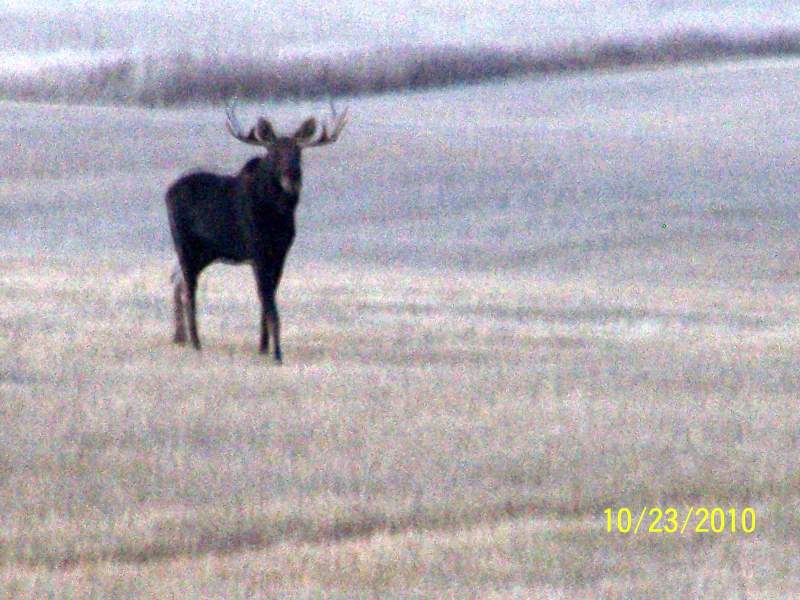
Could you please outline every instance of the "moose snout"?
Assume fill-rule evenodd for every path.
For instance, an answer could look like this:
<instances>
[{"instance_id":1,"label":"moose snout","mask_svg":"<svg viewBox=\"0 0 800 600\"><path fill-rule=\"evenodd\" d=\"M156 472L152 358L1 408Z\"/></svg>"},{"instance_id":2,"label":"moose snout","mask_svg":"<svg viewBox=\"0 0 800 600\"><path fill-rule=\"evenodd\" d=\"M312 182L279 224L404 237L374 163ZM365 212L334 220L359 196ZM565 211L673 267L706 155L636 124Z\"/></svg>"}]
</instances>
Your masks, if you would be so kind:
<instances>
[{"instance_id":1,"label":"moose snout","mask_svg":"<svg viewBox=\"0 0 800 600\"><path fill-rule=\"evenodd\" d=\"M284 192L291 194L299 195L301 190L302 184L300 179L295 179L287 175L282 175L280 178L280 185Z\"/></svg>"}]
</instances>

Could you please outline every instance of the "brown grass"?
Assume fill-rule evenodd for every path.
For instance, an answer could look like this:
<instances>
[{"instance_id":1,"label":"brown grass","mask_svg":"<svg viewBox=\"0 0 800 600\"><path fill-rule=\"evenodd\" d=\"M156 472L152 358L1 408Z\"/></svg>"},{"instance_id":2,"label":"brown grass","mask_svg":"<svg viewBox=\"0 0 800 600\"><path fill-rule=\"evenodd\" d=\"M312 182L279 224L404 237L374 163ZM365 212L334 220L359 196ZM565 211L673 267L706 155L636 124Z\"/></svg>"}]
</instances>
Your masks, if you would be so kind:
<instances>
[{"instance_id":1,"label":"brown grass","mask_svg":"<svg viewBox=\"0 0 800 600\"><path fill-rule=\"evenodd\" d=\"M286 364L279 369L256 354L258 308L250 269L214 266L200 282L202 354L171 345L170 258L161 196L171 178L201 162L232 173L250 153L226 139L219 110L160 111L7 105L0 138L0 249L0 598L635 598L792 598L800 596L798 493L800 357L796 191L784 172L799 150L785 130L797 124L793 65L694 70L484 87L477 96L468 90L354 100L348 134L333 150L308 155L297 237L280 292ZM605 507L755 507L758 527L753 535L618 535L605 532ZM264 108L282 129L308 115L309 106Z\"/></svg>"},{"instance_id":2,"label":"brown grass","mask_svg":"<svg viewBox=\"0 0 800 600\"><path fill-rule=\"evenodd\" d=\"M744 589L748 597L772 597L800 589L791 566L797 554L796 387L797 335L782 326L731 327L734 314L765 322L775 299L719 290L664 286L643 298L634 290L610 290L595 282L485 276L481 282L459 274L422 276L406 271L357 270L309 264L288 274L283 294L287 367L277 369L255 354L256 303L247 269L214 268L201 288L203 354L171 346L166 265L156 261L132 270L116 263L94 264L9 258L3 262L0 387L3 396L1 557L3 594L12 597L151 597L415 596L497 594L503 597L727 597ZM619 536L604 532L604 507L670 505L756 506L759 520L757 535ZM678 298L693 319L665 314ZM796 299L785 297L780 306L796 312Z\"/></svg>"}]
</instances>

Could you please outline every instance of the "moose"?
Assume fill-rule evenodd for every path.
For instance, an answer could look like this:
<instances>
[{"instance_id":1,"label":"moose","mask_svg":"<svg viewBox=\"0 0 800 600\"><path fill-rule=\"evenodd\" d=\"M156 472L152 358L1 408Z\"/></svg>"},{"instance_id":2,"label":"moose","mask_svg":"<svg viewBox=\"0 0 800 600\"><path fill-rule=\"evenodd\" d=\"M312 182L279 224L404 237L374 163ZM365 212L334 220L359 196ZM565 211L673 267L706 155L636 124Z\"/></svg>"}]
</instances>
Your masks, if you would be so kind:
<instances>
[{"instance_id":1,"label":"moose","mask_svg":"<svg viewBox=\"0 0 800 600\"><path fill-rule=\"evenodd\" d=\"M273 338L275 363L281 364L280 327L276 296L286 257L295 236L295 211L302 185L301 154L303 149L330 144L338 139L347 121L347 108L339 115L331 102L331 119L322 125L320 134L316 135L317 123L313 117L306 119L292 136L278 136L267 118L261 117L246 134L235 115L235 100L226 107L226 127L233 137L243 143L263 147L267 154L250 159L236 175L223 175L202 171L183 176L170 186L165 197L170 229L179 263L172 277L174 285L174 344L186 344L186 323L193 348L200 350L196 312L196 292L199 275L204 268L216 261L235 264L250 263L254 271L261 308L259 353L269 353L269 332Z\"/></svg>"}]
</instances>

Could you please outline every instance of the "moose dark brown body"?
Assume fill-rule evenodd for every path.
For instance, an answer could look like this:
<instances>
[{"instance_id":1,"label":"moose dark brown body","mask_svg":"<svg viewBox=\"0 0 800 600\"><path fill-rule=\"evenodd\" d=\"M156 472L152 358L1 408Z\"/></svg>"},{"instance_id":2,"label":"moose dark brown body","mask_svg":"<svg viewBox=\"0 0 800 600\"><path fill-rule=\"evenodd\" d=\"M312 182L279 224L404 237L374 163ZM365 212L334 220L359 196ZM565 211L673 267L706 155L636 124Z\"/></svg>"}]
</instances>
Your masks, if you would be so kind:
<instances>
[{"instance_id":1,"label":"moose dark brown body","mask_svg":"<svg viewBox=\"0 0 800 600\"><path fill-rule=\"evenodd\" d=\"M262 309L261 322L260 353L269 352L269 332L272 332L275 362L281 362L280 327L276 298L285 260L295 236L295 212L302 184L301 151L305 148L335 142L345 123L346 111L339 117L334 111L330 133L326 125L315 140L316 123L313 118L305 121L293 136L277 137L269 123L262 117L247 135L243 133L231 106L228 110L227 128L235 138L246 143L266 147L266 156L253 158L234 176L199 172L184 176L171 185L166 194L166 202L171 232L180 266L174 275L175 329L174 341L179 344L185 343L187 321L190 339L195 349L200 349L196 312L196 291L199 275L205 267L217 261L232 263L250 263L253 268Z\"/></svg>"}]
</instances>

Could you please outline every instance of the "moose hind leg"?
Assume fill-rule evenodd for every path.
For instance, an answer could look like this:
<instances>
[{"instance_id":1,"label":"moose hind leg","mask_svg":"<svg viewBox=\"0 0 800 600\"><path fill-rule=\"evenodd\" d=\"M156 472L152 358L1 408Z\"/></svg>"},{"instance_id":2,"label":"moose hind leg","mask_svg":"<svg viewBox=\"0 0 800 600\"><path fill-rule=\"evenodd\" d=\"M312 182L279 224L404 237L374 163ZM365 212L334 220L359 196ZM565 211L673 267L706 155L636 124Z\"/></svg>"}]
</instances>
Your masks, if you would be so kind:
<instances>
[{"instance_id":1,"label":"moose hind leg","mask_svg":"<svg viewBox=\"0 0 800 600\"><path fill-rule=\"evenodd\" d=\"M192 344L195 349L200 350L201 348L198 332L196 313L196 291L198 278L196 272L185 273L182 289L182 299L185 307L188 322L189 336Z\"/></svg>"},{"instance_id":2,"label":"moose hind leg","mask_svg":"<svg viewBox=\"0 0 800 600\"><path fill-rule=\"evenodd\" d=\"M185 310L184 305L184 287L185 283L179 265L173 272L171 279L174 285L173 295L174 303L174 317L175 331L173 339L173 343L181 345L185 344L186 340Z\"/></svg>"}]
</instances>

